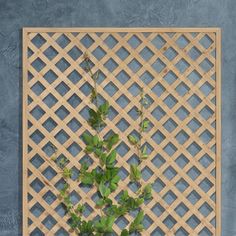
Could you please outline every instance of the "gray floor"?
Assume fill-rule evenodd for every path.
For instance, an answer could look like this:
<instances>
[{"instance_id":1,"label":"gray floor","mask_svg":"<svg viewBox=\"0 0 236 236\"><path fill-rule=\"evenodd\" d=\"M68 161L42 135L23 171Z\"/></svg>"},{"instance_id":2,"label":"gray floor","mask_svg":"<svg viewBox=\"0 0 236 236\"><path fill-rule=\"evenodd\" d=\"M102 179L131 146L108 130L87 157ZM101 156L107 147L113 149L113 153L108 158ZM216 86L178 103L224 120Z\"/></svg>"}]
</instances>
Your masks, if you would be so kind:
<instances>
[{"instance_id":1,"label":"gray floor","mask_svg":"<svg viewBox=\"0 0 236 236\"><path fill-rule=\"evenodd\" d=\"M163 27L214 26L221 27L223 35L222 49L223 53L222 64L222 96L223 138L222 143L223 147L222 160L222 236L236 236L236 142L236 126L234 122L236 105L236 20L236 0L98 0L70 0L65 1L59 0L0 0L0 105L1 109L0 116L0 236L7 236L21 235L21 165L21 94L21 28L25 26L60 26L69 27L88 26L133 27L137 26L152 27Z\"/></svg>"}]
</instances>

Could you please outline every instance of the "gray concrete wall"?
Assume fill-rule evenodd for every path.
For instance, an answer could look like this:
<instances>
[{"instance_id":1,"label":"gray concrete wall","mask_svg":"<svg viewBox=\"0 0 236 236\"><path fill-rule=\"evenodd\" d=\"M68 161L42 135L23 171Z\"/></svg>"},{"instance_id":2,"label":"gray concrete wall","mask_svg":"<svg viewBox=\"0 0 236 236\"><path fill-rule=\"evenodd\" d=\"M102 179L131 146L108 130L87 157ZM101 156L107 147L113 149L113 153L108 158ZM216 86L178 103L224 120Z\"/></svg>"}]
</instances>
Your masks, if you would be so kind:
<instances>
[{"instance_id":1,"label":"gray concrete wall","mask_svg":"<svg viewBox=\"0 0 236 236\"><path fill-rule=\"evenodd\" d=\"M235 121L236 113L236 0L230 0L69 0L65 1L61 0L0 0L0 236L11 236L22 235L21 230L21 134L21 75L21 29L26 26L73 27L101 26L106 27L133 27L137 26L150 27L203 27L214 26L221 27L223 35L222 48L223 53L222 64L222 103L223 130L222 179L222 236L236 236L236 125Z\"/></svg>"}]
</instances>

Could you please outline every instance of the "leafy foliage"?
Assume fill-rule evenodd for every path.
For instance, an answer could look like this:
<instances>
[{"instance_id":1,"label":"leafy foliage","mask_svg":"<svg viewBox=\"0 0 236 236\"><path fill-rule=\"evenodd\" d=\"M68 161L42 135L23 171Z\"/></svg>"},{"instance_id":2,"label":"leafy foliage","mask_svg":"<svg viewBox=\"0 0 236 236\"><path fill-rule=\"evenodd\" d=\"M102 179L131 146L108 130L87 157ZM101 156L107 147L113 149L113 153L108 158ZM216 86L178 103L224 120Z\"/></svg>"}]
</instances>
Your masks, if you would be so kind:
<instances>
[{"instance_id":1,"label":"leafy foliage","mask_svg":"<svg viewBox=\"0 0 236 236\"><path fill-rule=\"evenodd\" d=\"M138 140L135 136L131 135L129 135L128 138L129 142L133 145L137 145L138 144Z\"/></svg>"},{"instance_id":2,"label":"leafy foliage","mask_svg":"<svg viewBox=\"0 0 236 236\"><path fill-rule=\"evenodd\" d=\"M135 164L131 164L130 167L130 177L131 181L139 181L141 178L141 172L138 167L139 166Z\"/></svg>"},{"instance_id":3,"label":"leafy foliage","mask_svg":"<svg viewBox=\"0 0 236 236\"><path fill-rule=\"evenodd\" d=\"M105 185L102 181L99 185L99 191L101 195L103 198L107 198L111 192L111 190L107 187Z\"/></svg>"},{"instance_id":4,"label":"leafy foliage","mask_svg":"<svg viewBox=\"0 0 236 236\"><path fill-rule=\"evenodd\" d=\"M152 198L152 185L151 184L147 184L143 189L142 194L141 196L145 199L143 200L148 200Z\"/></svg>"},{"instance_id":5,"label":"leafy foliage","mask_svg":"<svg viewBox=\"0 0 236 236\"><path fill-rule=\"evenodd\" d=\"M94 226L96 231L100 233L112 233L113 231L113 229L112 228L115 221L115 217L113 216L102 216L99 221L96 222Z\"/></svg>"},{"instance_id":6,"label":"leafy foliage","mask_svg":"<svg viewBox=\"0 0 236 236\"><path fill-rule=\"evenodd\" d=\"M121 236L129 236L129 231L126 229L125 229L121 232Z\"/></svg>"},{"instance_id":7,"label":"leafy foliage","mask_svg":"<svg viewBox=\"0 0 236 236\"><path fill-rule=\"evenodd\" d=\"M151 199L152 184L148 184L136 192L136 197L130 196L127 190L123 191L117 203L114 203L110 197L111 193L117 189L120 179L118 174L120 169L116 165L117 154L115 147L119 141L119 135L115 133L111 134L106 138L100 137L100 129L106 126L106 120L109 110L109 104L106 100L103 104L98 105L97 81L99 74L97 73L93 74L90 67L88 54L84 54L84 60L87 65L85 69L90 75L94 82L94 86L92 89L90 99L93 105L89 110L89 115L88 124L92 127L91 134L87 131L83 133L82 138L86 146L84 150L87 154L91 155L98 159L99 165L93 169L85 162L81 164L78 180L82 184L96 187L99 198L96 203L96 208L101 208L101 212L103 212L97 220L88 220L83 218L84 206L79 204L75 206L71 203L69 181L72 177L72 170L66 167L67 163L66 157L57 162L57 150L54 146L55 154L53 159L62 170L62 175L66 183L60 192L59 196L63 203L69 217L69 222L71 227L71 231L76 232L77 235L91 235L99 236L108 234L113 232L113 227L114 223L118 217L123 216L133 210L140 209L145 200ZM141 109L137 111L140 117L140 137L139 139L132 135L127 136L130 144L135 146L139 155L140 162L148 158L147 149L145 145L142 148L142 133L148 129L149 121L145 119L143 109L147 102L142 91L141 102ZM144 213L141 209L128 229L124 229L121 233L121 236L127 236L135 232L139 232L143 230L143 223ZM130 180L138 183L141 187L141 172L138 165L130 165Z\"/></svg>"},{"instance_id":8,"label":"leafy foliage","mask_svg":"<svg viewBox=\"0 0 236 236\"><path fill-rule=\"evenodd\" d=\"M92 221L81 221L80 225L79 226L79 230L81 235L95 235L93 234L94 230L94 226Z\"/></svg>"},{"instance_id":9,"label":"leafy foliage","mask_svg":"<svg viewBox=\"0 0 236 236\"><path fill-rule=\"evenodd\" d=\"M137 198L134 198L130 196L129 195L127 190L125 190L122 195L120 200L119 203L125 207L128 211L133 210L134 210L140 207L140 206L144 201L144 199L138 196Z\"/></svg>"},{"instance_id":10,"label":"leafy foliage","mask_svg":"<svg viewBox=\"0 0 236 236\"><path fill-rule=\"evenodd\" d=\"M129 233L134 233L132 232L138 231L138 232L142 231L144 227L142 223L144 216L144 212L142 211L140 211L137 215L134 220L131 224L129 229Z\"/></svg>"},{"instance_id":11,"label":"leafy foliage","mask_svg":"<svg viewBox=\"0 0 236 236\"><path fill-rule=\"evenodd\" d=\"M105 126L105 120L107 113L108 115L109 106L108 102L105 102L105 103L99 106L97 110L95 110L91 108L89 109L89 113L90 117L88 121L88 122L92 128L96 130Z\"/></svg>"},{"instance_id":12,"label":"leafy foliage","mask_svg":"<svg viewBox=\"0 0 236 236\"><path fill-rule=\"evenodd\" d=\"M114 134L110 136L109 136L107 140L105 140L106 146L107 149L110 150L111 150L112 147L118 143L119 139L119 138L118 134Z\"/></svg>"}]
</instances>

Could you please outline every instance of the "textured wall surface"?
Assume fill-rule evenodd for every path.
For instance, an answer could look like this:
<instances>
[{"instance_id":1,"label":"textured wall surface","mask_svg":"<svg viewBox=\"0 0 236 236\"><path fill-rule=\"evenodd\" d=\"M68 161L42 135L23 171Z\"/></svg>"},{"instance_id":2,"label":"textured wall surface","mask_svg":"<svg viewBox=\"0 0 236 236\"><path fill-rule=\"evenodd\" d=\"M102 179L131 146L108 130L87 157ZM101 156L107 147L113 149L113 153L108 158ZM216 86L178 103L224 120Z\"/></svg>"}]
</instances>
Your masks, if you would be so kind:
<instances>
[{"instance_id":1,"label":"textured wall surface","mask_svg":"<svg viewBox=\"0 0 236 236\"><path fill-rule=\"evenodd\" d=\"M21 31L22 27L46 26L53 27L93 27L97 26L110 27L195 27L206 27L213 26L221 27L223 36L222 45L222 122L223 129L222 148L222 236L236 236L236 142L236 126L235 122L236 114L236 39L236 0L98 0L24 0L0 0L0 117L0 236L11 236L22 235L21 230L21 79L21 42Z\"/></svg>"}]
</instances>

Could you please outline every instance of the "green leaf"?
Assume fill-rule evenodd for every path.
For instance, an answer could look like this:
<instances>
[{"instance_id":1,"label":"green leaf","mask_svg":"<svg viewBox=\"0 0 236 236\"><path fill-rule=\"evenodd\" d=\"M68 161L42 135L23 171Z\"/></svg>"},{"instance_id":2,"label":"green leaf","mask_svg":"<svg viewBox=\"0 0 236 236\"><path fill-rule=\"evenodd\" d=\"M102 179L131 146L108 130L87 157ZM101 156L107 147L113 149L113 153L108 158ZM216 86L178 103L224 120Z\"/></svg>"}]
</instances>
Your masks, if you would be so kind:
<instances>
[{"instance_id":1,"label":"green leaf","mask_svg":"<svg viewBox=\"0 0 236 236\"><path fill-rule=\"evenodd\" d=\"M106 198L105 201L106 204L111 205L112 205L112 200L108 198Z\"/></svg>"},{"instance_id":2,"label":"green leaf","mask_svg":"<svg viewBox=\"0 0 236 236\"><path fill-rule=\"evenodd\" d=\"M112 229L113 223L114 225L115 217L113 216L109 216L111 217L107 217L107 227L109 230L108 231L112 232L113 230Z\"/></svg>"},{"instance_id":3,"label":"green leaf","mask_svg":"<svg viewBox=\"0 0 236 236\"><path fill-rule=\"evenodd\" d=\"M103 199L99 199L96 203L97 206L99 207L103 207L105 203L105 200Z\"/></svg>"},{"instance_id":4,"label":"green leaf","mask_svg":"<svg viewBox=\"0 0 236 236\"><path fill-rule=\"evenodd\" d=\"M122 229L121 236L129 236L129 234L128 230L124 229L123 231Z\"/></svg>"},{"instance_id":5,"label":"green leaf","mask_svg":"<svg viewBox=\"0 0 236 236\"><path fill-rule=\"evenodd\" d=\"M142 203L143 205L144 200L145 199L138 197L140 198L137 198L135 203L137 206L138 208Z\"/></svg>"},{"instance_id":6,"label":"green leaf","mask_svg":"<svg viewBox=\"0 0 236 236\"><path fill-rule=\"evenodd\" d=\"M132 135L128 135L128 139L129 141L132 145L136 145L137 144L139 140L134 136Z\"/></svg>"},{"instance_id":7,"label":"green leaf","mask_svg":"<svg viewBox=\"0 0 236 236\"><path fill-rule=\"evenodd\" d=\"M105 170L103 177L104 182L109 181L110 181L118 174L119 170L119 168L115 167L111 168L109 168Z\"/></svg>"},{"instance_id":8,"label":"green leaf","mask_svg":"<svg viewBox=\"0 0 236 236\"><path fill-rule=\"evenodd\" d=\"M113 216L102 216L99 221L96 222L94 226L97 232L102 233L112 233L113 231L113 229L112 229L115 219L115 217Z\"/></svg>"},{"instance_id":9,"label":"green leaf","mask_svg":"<svg viewBox=\"0 0 236 236\"><path fill-rule=\"evenodd\" d=\"M120 181L120 177L117 175L116 175L111 179L110 186L109 184L110 189L112 192L116 190L118 186L118 182Z\"/></svg>"},{"instance_id":10,"label":"green leaf","mask_svg":"<svg viewBox=\"0 0 236 236\"><path fill-rule=\"evenodd\" d=\"M94 109L90 108L89 111L89 115L92 117L97 117L97 113Z\"/></svg>"},{"instance_id":11,"label":"green leaf","mask_svg":"<svg viewBox=\"0 0 236 236\"><path fill-rule=\"evenodd\" d=\"M97 184L99 185L103 179L103 173L97 172L95 168L94 170L95 174L94 172L94 178Z\"/></svg>"},{"instance_id":12,"label":"green leaf","mask_svg":"<svg viewBox=\"0 0 236 236\"><path fill-rule=\"evenodd\" d=\"M84 162L83 163L82 161L81 166L80 172L82 173L86 172L87 169L88 171L88 166L89 168L88 163Z\"/></svg>"},{"instance_id":13,"label":"green leaf","mask_svg":"<svg viewBox=\"0 0 236 236\"><path fill-rule=\"evenodd\" d=\"M81 182L86 185L92 185L94 182L94 177L91 173L87 172L84 172L86 173L81 174L79 178L80 178Z\"/></svg>"},{"instance_id":14,"label":"green leaf","mask_svg":"<svg viewBox=\"0 0 236 236\"><path fill-rule=\"evenodd\" d=\"M85 222L87 221L82 221L80 225L79 223L79 228L80 234L84 235L84 234L88 235L92 235L90 236L95 235L93 234L94 230L93 222L91 221Z\"/></svg>"},{"instance_id":15,"label":"green leaf","mask_svg":"<svg viewBox=\"0 0 236 236\"><path fill-rule=\"evenodd\" d=\"M111 192L109 188L108 189L102 181L99 185L99 191L103 198L104 196L105 198L108 197Z\"/></svg>"},{"instance_id":16,"label":"green leaf","mask_svg":"<svg viewBox=\"0 0 236 236\"><path fill-rule=\"evenodd\" d=\"M109 108L109 104L106 100L106 102L99 106L98 111L104 116L106 116L108 114Z\"/></svg>"},{"instance_id":17,"label":"green leaf","mask_svg":"<svg viewBox=\"0 0 236 236\"><path fill-rule=\"evenodd\" d=\"M119 207L116 205L112 205L108 206L105 210L106 214L109 215L115 216L117 218L120 216L125 214L126 212L127 214L127 208L124 206L119 206Z\"/></svg>"},{"instance_id":18,"label":"green leaf","mask_svg":"<svg viewBox=\"0 0 236 236\"><path fill-rule=\"evenodd\" d=\"M149 120L144 120L141 125L142 132L143 131L145 131L149 126L149 122L150 124Z\"/></svg>"},{"instance_id":19,"label":"green leaf","mask_svg":"<svg viewBox=\"0 0 236 236\"><path fill-rule=\"evenodd\" d=\"M107 156L105 155L107 154L103 153L99 156L100 158L100 163L102 167L105 165Z\"/></svg>"},{"instance_id":20,"label":"green leaf","mask_svg":"<svg viewBox=\"0 0 236 236\"><path fill-rule=\"evenodd\" d=\"M148 200L152 198L152 184L148 184L143 188L142 195L145 200Z\"/></svg>"},{"instance_id":21,"label":"green leaf","mask_svg":"<svg viewBox=\"0 0 236 236\"><path fill-rule=\"evenodd\" d=\"M72 174L72 170L65 167L63 170L63 177L66 179L71 178Z\"/></svg>"},{"instance_id":22,"label":"green leaf","mask_svg":"<svg viewBox=\"0 0 236 236\"><path fill-rule=\"evenodd\" d=\"M141 172L138 167L139 166L135 164L131 164L130 167L130 180L133 181L139 181L141 178Z\"/></svg>"},{"instance_id":23,"label":"green leaf","mask_svg":"<svg viewBox=\"0 0 236 236\"><path fill-rule=\"evenodd\" d=\"M143 97L141 101L141 104L145 106L149 104L149 102L146 96L147 95L143 95Z\"/></svg>"},{"instance_id":24,"label":"green leaf","mask_svg":"<svg viewBox=\"0 0 236 236\"><path fill-rule=\"evenodd\" d=\"M142 211L140 211L137 215L134 221L135 224L139 224L142 223L144 216L144 212Z\"/></svg>"},{"instance_id":25,"label":"green leaf","mask_svg":"<svg viewBox=\"0 0 236 236\"><path fill-rule=\"evenodd\" d=\"M95 110L91 109L89 109L89 114L90 116L88 122L92 128L96 130L98 128L104 127L105 123L104 123L102 115L99 111L97 113Z\"/></svg>"},{"instance_id":26,"label":"green leaf","mask_svg":"<svg viewBox=\"0 0 236 236\"><path fill-rule=\"evenodd\" d=\"M147 151L147 145L144 145L142 152L142 153L146 153Z\"/></svg>"},{"instance_id":27,"label":"green leaf","mask_svg":"<svg viewBox=\"0 0 236 236\"><path fill-rule=\"evenodd\" d=\"M119 204L123 207L129 211L132 210L134 210L138 208L143 204L144 200L141 196L140 196L136 198L130 197L126 189L122 194L119 200Z\"/></svg>"},{"instance_id":28,"label":"green leaf","mask_svg":"<svg viewBox=\"0 0 236 236\"><path fill-rule=\"evenodd\" d=\"M81 218L74 213L71 213L70 216L71 217L69 221L70 225L72 229L76 229L80 223L81 219Z\"/></svg>"},{"instance_id":29,"label":"green leaf","mask_svg":"<svg viewBox=\"0 0 236 236\"><path fill-rule=\"evenodd\" d=\"M75 212L78 213L82 214L85 209L85 207L84 206L79 204L76 208Z\"/></svg>"},{"instance_id":30,"label":"green leaf","mask_svg":"<svg viewBox=\"0 0 236 236\"><path fill-rule=\"evenodd\" d=\"M145 144L144 146L141 153L141 157L139 157L143 160L147 159L148 157L147 151L147 147Z\"/></svg>"},{"instance_id":31,"label":"green leaf","mask_svg":"<svg viewBox=\"0 0 236 236\"><path fill-rule=\"evenodd\" d=\"M110 150L111 150L112 147L118 143L119 139L119 135L118 134L114 134L112 135L106 140L107 144L107 149Z\"/></svg>"},{"instance_id":32,"label":"green leaf","mask_svg":"<svg viewBox=\"0 0 236 236\"><path fill-rule=\"evenodd\" d=\"M118 183L120 181L120 177L117 175L113 177L111 181L113 183Z\"/></svg>"},{"instance_id":33,"label":"green leaf","mask_svg":"<svg viewBox=\"0 0 236 236\"><path fill-rule=\"evenodd\" d=\"M143 223L144 216L144 212L142 211L140 211L137 215L134 220L131 224L129 230L130 233L132 233L136 231L138 232L142 231L144 227L142 221Z\"/></svg>"},{"instance_id":34,"label":"green leaf","mask_svg":"<svg viewBox=\"0 0 236 236\"><path fill-rule=\"evenodd\" d=\"M90 144L91 145L92 144L93 136L87 133L83 133L82 137L84 142L88 145Z\"/></svg>"},{"instance_id":35,"label":"green leaf","mask_svg":"<svg viewBox=\"0 0 236 236\"><path fill-rule=\"evenodd\" d=\"M117 184L113 183L109 183L111 184L109 186L111 191L114 192L117 188L118 187Z\"/></svg>"},{"instance_id":36,"label":"green leaf","mask_svg":"<svg viewBox=\"0 0 236 236\"><path fill-rule=\"evenodd\" d=\"M58 156L57 155L57 151L54 151L52 156L51 159L51 160L55 162Z\"/></svg>"},{"instance_id":37,"label":"green leaf","mask_svg":"<svg viewBox=\"0 0 236 236\"><path fill-rule=\"evenodd\" d=\"M97 135L95 135L94 137L93 135L92 142L94 146L97 146L99 142L99 139Z\"/></svg>"},{"instance_id":38,"label":"green leaf","mask_svg":"<svg viewBox=\"0 0 236 236\"><path fill-rule=\"evenodd\" d=\"M106 162L106 166L109 168L113 167L115 163L116 158L116 154L117 154L116 150L112 150L108 156L107 155Z\"/></svg>"},{"instance_id":39,"label":"green leaf","mask_svg":"<svg viewBox=\"0 0 236 236\"><path fill-rule=\"evenodd\" d=\"M100 148L96 148L94 151L95 154L99 159L103 153L102 149Z\"/></svg>"},{"instance_id":40,"label":"green leaf","mask_svg":"<svg viewBox=\"0 0 236 236\"><path fill-rule=\"evenodd\" d=\"M122 203L126 201L129 197L128 192L127 190L124 190L121 196L120 201Z\"/></svg>"},{"instance_id":41,"label":"green leaf","mask_svg":"<svg viewBox=\"0 0 236 236\"><path fill-rule=\"evenodd\" d=\"M99 186L99 191L102 196L104 196L106 191L106 185L105 187L104 182L101 182Z\"/></svg>"},{"instance_id":42,"label":"green leaf","mask_svg":"<svg viewBox=\"0 0 236 236\"><path fill-rule=\"evenodd\" d=\"M141 159L144 160L148 159L149 155L148 157L148 154L144 153L146 154L142 154L141 156Z\"/></svg>"},{"instance_id":43,"label":"green leaf","mask_svg":"<svg viewBox=\"0 0 236 236\"><path fill-rule=\"evenodd\" d=\"M87 145L85 149L85 152L89 154L93 152L94 151L94 147L91 145Z\"/></svg>"},{"instance_id":44,"label":"green leaf","mask_svg":"<svg viewBox=\"0 0 236 236\"><path fill-rule=\"evenodd\" d=\"M70 199L69 195L65 195L63 199L63 203L66 207L67 211L70 211L73 207L73 205Z\"/></svg>"}]
</instances>

